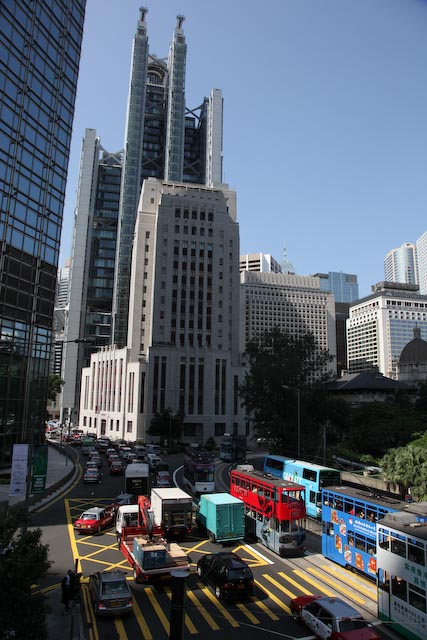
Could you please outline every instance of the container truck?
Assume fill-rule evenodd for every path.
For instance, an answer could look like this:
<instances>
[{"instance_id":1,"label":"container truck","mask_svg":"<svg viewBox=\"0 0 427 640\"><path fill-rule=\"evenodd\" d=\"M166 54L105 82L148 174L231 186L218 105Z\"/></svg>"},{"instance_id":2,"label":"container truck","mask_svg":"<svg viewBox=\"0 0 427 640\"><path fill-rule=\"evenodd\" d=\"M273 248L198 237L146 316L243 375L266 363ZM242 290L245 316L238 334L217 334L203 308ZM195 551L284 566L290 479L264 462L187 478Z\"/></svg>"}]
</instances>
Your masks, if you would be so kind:
<instances>
[{"instance_id":1,"label":"container truck","mask_svg":"<svg viewBox=\"0 0 427 640\"><path fill-rule=\"evenodd\" d=\"M155 524L153 514L150 508L150 500L144 496L139 496L139 505L125 505L118 508L116 523L116 531L119 548L133 570L133 576L136 583L148 583L154 581L158 578L169 576L172 570L190 570L190 560L182 548L177 543L166 541L162 528Z\"/></svg>"},{"instance_id":2,"label":"container truck","mask_svg":"<svg viewBox=\"0 0 427 640\"><path fill-rule=\"evenodd\" d=\"M200 530L206 533L211 542L223 542L237 541L243 539L245 535L245 524L244 503L237 498L227 493L215 493L201 496L196 517L196 521Z\"/></svg>"},{"instance_id":3,"label":"container truck","mask_svg":"<svg viewBox=\"0 0 427 640\"><path fill-rule=\"evenodd\" d=\"M192 497L184 491L179 488L174 487L162 488L157 487L151 489L151 511L153 512L155 524L161 527L167 540L183 540L187 533L191 533L192 527L193 504Z\"/></svg>"},{"instance_id":4,"label":"container truck","mask_svg":"<svg viewBox=\"0 0 427 640\"><path fill-rule=\"evenodd\" d=\"M146 463L131 463L126 466L125 473L125 486L124 491L129 494L136 495L141 495L148 496L150 488L150 474L149 465Z\"/></svg>"}]
</instances>

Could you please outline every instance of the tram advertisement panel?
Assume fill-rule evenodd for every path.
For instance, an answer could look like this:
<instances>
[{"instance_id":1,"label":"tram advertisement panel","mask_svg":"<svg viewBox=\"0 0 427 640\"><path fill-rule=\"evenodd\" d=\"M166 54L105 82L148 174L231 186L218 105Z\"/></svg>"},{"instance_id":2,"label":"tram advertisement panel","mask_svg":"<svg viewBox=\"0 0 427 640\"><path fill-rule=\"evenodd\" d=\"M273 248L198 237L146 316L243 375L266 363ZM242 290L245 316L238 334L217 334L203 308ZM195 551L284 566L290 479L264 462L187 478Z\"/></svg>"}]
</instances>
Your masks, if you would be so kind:
<instances>
[{"instance_id":1,"label":"tram advertisement panel","mask_svg":"<svg viewBox=\"0 0 427 640\"><path fill-rule=\"evenodd\" d=\"M376 538L376 527L375 522L370 522L354 514L350 514L323 505L322 519L323 519L322 554L343 566L351 566L375 579L376 573L376 560L375 556Z\"/></svg>"}]
</instances>

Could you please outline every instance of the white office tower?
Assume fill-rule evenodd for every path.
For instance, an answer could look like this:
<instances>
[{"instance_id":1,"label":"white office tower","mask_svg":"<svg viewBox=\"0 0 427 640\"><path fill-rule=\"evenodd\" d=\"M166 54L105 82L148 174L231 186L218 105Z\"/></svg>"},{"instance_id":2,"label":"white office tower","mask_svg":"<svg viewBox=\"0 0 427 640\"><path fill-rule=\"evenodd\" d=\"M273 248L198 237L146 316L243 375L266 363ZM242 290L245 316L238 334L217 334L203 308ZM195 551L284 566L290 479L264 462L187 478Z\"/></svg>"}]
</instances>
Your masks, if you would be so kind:
<instances>
[{"instance_id":1,"label":"white office tower","mask_svg":"<svg viewBox=\"0 0 427 640\"><path fill-rule=\"evenodd\" d=\"M334 297L330 292L321 291L319 278L289 274L269 273L250 271L242 271L240 275L241 288L240 295L240 351L245 351L247 342L257 337L260 333L277 328L281 331L297 338L309 333L313 335L320 350L327 350L334 358L333 362L328 364L328 371L335 376L336 370L336 348L335 303Z\"/></svg>"},{"instance_id":2,"label":"white office tower","mask_svg":"<svg viewBox=\"0 0 427 640\"><path fill-rule=\"evenodd\" d=\"M347 337L348 369L351 374L369 370L377 370L384 375L390 378L396 378L396 365L403 349L413 338L415 328L419 328L421 338L427 340L427 296L418 294L418 285L403 284L387 282L381 282L372 287L372 294L350 305L349 316L347 323Z\"/></svg>"},{"instance_id":3,"label":"white office tower","mask_svg":"<svg viewBox=\"0 0 427 640\"><path fill-rule=\"evenodd\" d=\"M281 266L270 254L258 253L248 254L240 256L240 271L246 270L247 271L266 272L281 273Z\"/></svg>"},{"instance_id":4,"label":"white office tower","mask_svg":"<svg viewBox=\"0 0 427 640\"><path fill-rule=\"evenodd\" d=\"M416 245L408 242L399 247L388 252L384 261L384 265L385 281L406 284L418 284L417 268Z\"/></svg>"},{"instance_id":5,"label":"white office tower","mask_svg":"<svg viewBox=\"0 0 427 640\"><path fill-rule=\"evenodd\" d=\"M129 305L128 348L107 347L92 356L90 368L83 369L80 424L106 434L131 440L144 439L154 415L168 409L184 416L184 441L204 443L209 437L232 431L235 424L243 422L237 390L242 378L239 355L239 231L236 219L235 193L224 186L219 189L147 178L143 184L134 236Z\"/></svg>"},{"instance_id":6,"label":"white office tower","mask_svg":"<svg viewBox=\"0 0 427 640\"><path fill-rule=\"evenodd\" d=\"M427 296L427 230L416 240L417 271L418 275L419 293Z\"/></svg>"}]
</instances>

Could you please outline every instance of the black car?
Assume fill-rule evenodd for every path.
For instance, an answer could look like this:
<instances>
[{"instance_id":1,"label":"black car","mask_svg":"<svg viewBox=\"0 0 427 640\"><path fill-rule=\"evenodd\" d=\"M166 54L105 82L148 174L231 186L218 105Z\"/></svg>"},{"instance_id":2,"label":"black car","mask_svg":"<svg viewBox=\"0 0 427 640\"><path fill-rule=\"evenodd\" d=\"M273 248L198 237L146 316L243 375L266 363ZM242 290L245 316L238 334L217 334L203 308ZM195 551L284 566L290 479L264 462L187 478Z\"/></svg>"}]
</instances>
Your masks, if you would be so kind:
<instances>
[{"instance_id":1,"label":"black car","mask_svg":"<svg viewBox=\"0 0 427 640\"><path fill-rule=\"evenodd\" d=\"M213 586L216 597L227 599L253 596L254 590L254 581L252 572L247 563L236 554L232 552L219 552L202 556L197 563L197 572L200 577Z\"/></svg>"}]
</instances>

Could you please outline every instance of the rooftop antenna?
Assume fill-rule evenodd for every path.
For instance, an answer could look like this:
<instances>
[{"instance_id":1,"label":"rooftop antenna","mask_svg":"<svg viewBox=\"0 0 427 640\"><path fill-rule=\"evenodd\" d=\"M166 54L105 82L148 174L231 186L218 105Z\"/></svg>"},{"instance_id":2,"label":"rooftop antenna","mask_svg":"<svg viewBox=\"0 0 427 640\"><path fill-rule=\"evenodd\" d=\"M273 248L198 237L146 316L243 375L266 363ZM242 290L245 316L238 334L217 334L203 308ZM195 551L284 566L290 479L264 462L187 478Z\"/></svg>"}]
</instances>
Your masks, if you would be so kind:
<instances>
[{"instance_id":1,"label":"rooftop antenna","mask_svg":"<svg viewBox=\"0 0 427 640\"><path fill-rule=\"evenodd\" d=\"M146 7L142 7L142 5L139 9L140 13L140 21L144 22L146 14L147 14L148 10L148 8Z\"/></svg>"},{"instance_id":2,"label":"rooftop antenna","mask_svg":"<svg viewBox=\"0 0 427 640\"><path fill-rule=\"evenodd\" d=\"M182 28L182 25L185 19L185 16L181 15L177 15L177 28L180 29Z\"/></svg>"}]
</instances>

